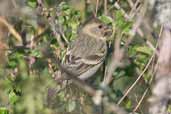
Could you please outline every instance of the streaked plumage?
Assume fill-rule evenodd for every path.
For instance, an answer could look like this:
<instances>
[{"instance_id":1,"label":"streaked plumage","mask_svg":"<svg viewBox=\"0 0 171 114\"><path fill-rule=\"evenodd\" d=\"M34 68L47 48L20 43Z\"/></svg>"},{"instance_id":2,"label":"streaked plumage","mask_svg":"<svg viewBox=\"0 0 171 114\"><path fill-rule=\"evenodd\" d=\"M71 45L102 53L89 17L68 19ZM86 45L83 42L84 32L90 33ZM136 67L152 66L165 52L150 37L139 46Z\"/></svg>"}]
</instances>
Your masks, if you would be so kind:
<instances>
[{"instance_id":1,"label":"streaked plumage","mask_svg":"<svg viewBox=\"0 0 171 114\"><path fill-rule=\"evenodd\" d=\"M75 41L72 42L68 48L67 51L66 55L65 60L63 63L63 65L68 69L66 70L71 71L78 75L79 78L84 80L90 77L97 71L104 61L107 51L106 38L110 36L111 30L108 26L104 24L100 21L97 19L93 19L91 20L85 24L83 26L79 31L78 34L78 36ZM65 73L62 73L62 77L66 75Z\"/></svg>"}]
</instances>

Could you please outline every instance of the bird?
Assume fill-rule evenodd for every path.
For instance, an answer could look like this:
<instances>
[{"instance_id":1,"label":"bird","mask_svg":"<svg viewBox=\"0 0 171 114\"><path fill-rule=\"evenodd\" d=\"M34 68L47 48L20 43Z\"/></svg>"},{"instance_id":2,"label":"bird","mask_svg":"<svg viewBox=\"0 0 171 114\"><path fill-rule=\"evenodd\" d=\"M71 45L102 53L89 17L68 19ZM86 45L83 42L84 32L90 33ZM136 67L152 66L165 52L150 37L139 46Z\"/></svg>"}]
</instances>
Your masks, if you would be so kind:
<instances>
[{"instance_id":1,"label":"bird","mask_svg":"<svg viewBox=\"0 0 171 114\"><path fill-rule=\"evenodd\" d=\"M112 34L112 28L100 20L96 18L92 18L87 21L79 28L77 38L68 45L70 46L68 46L64 60L61 64L69 71L73 72L79 79L84 80L88 79L89 78L94 75L103 63L105 59L107 52L107 40ZM65 75L69 75L65 72L61 72L61 75L62 79L68 77Z\"/></svg>"}]
</instances>

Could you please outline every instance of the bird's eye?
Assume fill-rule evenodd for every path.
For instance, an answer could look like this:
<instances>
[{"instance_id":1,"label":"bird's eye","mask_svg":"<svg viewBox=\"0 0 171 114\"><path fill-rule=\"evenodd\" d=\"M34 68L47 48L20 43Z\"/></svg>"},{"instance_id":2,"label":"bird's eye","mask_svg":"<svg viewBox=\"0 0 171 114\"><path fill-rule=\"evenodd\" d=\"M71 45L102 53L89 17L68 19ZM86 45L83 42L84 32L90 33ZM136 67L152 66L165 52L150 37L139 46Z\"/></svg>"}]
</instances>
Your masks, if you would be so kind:
<instances>
[{"instance_id":1,"label":"bird's eye","mask_svg":"<svg viewBox=\"0 0 171 114\"><path fill-rule=\"evenodd\" d=\"M99 29L103 28L103 25L99 25L98 27Z\"/></svg>"}]
</instances>

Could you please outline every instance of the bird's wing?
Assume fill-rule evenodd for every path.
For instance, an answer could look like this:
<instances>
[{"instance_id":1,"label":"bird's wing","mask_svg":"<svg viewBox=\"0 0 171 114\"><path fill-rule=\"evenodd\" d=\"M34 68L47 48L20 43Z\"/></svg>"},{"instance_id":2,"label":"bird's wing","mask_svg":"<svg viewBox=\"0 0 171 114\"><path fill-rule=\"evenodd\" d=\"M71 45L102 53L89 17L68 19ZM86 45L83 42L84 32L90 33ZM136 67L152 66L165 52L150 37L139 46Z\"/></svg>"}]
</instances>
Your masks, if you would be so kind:
<instances>
[{"instance_id":1,"label":"bird's wing","mask_svg":"<svg viewBox=\"0 0 171 114\"><path fill-rule=\"evenodd\" d=\"M82 62L86 64L93 65L99 64L100 63L104 60L106 53L96 53L93 55L89 55L84 58L82 58Z\"/></svg>"},{"instance_id":2,"label":"bird's wing","mask_svg":"<svg viewBox=\"0 0 171 114\"><path fill-rule=\"evenodd\" d=\"M83 75L83 77L85 72L88 75L93 75L95 73L103 62L105 58L107 50L106 43L104 42L99 41L91 38L87 36L82 36L74 41L69 47L66 54L64 63L63 64L68 70L73 72L79 76ZM93 69L92 73L87 73L88 72ZM85 76L88 77L90 76ZM94 70L94 73L93 72Z\"/></svg>"},{"instance_id":3,"label":"bird's wing","mask_svg":"<svg viewBox=\"0 0 171 114\"><path fill-rule=\"evenodd\" d=\"M106 54L101 54L103 53L99 54L89 55L83 58L79 57L75 55L67 54L66 56L64 65L65 65L67 69L73 72L79 76L88 71L92 68L94 68L95 72L98 70L96 69L95 69L96 67L93 66L99 66L98 68L100 67L99 65L104 61L105 55Z\"/></svg>"}]
</instances>

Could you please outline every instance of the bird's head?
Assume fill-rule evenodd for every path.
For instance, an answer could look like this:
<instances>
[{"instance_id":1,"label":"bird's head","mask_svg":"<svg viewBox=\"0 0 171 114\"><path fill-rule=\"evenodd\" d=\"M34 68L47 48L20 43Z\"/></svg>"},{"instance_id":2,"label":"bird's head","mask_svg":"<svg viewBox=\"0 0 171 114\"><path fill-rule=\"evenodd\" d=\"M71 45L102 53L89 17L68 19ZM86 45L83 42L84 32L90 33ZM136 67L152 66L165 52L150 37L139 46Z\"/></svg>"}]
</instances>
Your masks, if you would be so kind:
<instances>
[{"instance_id":1,"label":"bird's head","mask_svg":"<svg viewBox=\"0 0 171 114\"><path fill-rule=\"evenodd\" d=\"M112 35L112 27L108 26L110 25L105 24L99 20L95 18L94 20L94 18L90 20L83 25L82 30L83 33L88 35L94 38L101 39L107 40L105 39L109 37Z\"/></svg>"}]
</instances>

